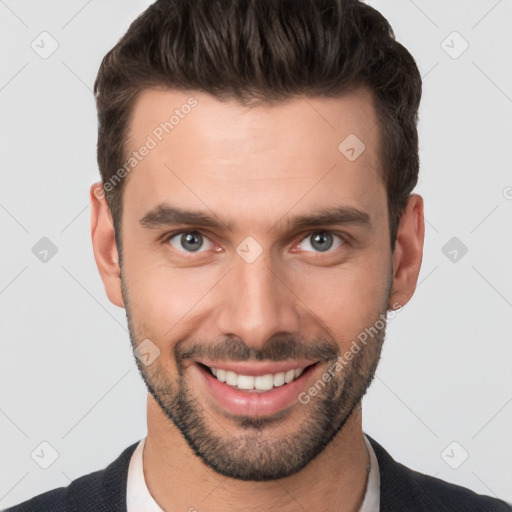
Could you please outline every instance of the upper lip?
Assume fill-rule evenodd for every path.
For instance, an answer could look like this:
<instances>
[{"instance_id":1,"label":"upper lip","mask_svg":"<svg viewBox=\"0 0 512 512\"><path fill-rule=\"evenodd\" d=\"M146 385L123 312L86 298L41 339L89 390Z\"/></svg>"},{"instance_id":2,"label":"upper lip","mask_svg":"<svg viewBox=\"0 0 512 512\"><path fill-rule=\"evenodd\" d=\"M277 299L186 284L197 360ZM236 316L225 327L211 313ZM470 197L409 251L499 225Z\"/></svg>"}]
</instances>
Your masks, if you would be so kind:
<instances>
[{"instance_id":1,"label":"upper lip","mask_svg":"<svg viewBox=\"0 0 512 512\"><path fill-rule=\"evenodd\" d=\"M211 368L222 369L226 371L232 371L240 375L255 376L260 376L268 374L274 374L300 368L304 369L308 366L315 364L318 361L290 360L279 362L258 362L236 361L238 362L228 361L199 359L195 361Z\"/></svg>"}]
</instances>

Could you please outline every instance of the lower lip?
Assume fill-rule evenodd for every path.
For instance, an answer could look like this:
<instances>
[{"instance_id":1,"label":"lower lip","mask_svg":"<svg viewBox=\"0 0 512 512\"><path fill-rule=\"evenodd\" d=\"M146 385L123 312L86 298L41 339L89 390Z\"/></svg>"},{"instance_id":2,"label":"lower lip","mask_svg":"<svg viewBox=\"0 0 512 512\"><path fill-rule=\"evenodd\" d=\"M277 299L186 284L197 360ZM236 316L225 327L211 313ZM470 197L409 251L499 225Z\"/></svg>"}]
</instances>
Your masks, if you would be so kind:
<instances>
[{"instance_id":1,"label":"lower lip","mask_svg":"<svg viewBox=\"0 0 512 512\"><path fill-rule=\"evenodd\" d=\"M219 381L217 378L210 374L210 372L200 364L194 363L191 367L197 369L209 392L220 405L226 410L234 415L257 416L268 416L279 412L294 405L298 400L298 395L307 388L308 382L312 373L318 364L308 366L298 378L291 382L264 392L258 391L244 391Z\"/></svg>"}]
</instances>

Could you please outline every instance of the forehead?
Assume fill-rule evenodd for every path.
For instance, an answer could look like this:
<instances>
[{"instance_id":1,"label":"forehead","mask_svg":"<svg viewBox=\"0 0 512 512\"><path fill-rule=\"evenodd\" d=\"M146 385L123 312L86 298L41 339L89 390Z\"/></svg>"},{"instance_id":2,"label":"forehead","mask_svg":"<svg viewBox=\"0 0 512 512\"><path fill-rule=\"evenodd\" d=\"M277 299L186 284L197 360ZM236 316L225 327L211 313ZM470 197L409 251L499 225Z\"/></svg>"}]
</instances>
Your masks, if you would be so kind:
<instances>
[{"instance_id":1,"label":"forehead","mask_svg":"<svg viewBox=\"0 0 512 512\"><path fill-rule=\"evenodd\" d=\"M385 188L380 175L378 147L379 132L372 93L361 88L338 98L298 97L270 105L244 106L234 100L221 101L204 92L154 89L144 90L134 105L127 142L128 158L133 151L138 152L136 164L128 174L123 195L124 210L132 208L139 214L162 203L169 203L176 207L209 210L219 213L236 213L241 222L245 213L255 229L259 219L263 225L291 208L306 210L316 205L335 206L342 204L358 208L376 216L385 204ZM261 208L264 203L273 216L266 219Z\"/></svg>"}]
</instances>

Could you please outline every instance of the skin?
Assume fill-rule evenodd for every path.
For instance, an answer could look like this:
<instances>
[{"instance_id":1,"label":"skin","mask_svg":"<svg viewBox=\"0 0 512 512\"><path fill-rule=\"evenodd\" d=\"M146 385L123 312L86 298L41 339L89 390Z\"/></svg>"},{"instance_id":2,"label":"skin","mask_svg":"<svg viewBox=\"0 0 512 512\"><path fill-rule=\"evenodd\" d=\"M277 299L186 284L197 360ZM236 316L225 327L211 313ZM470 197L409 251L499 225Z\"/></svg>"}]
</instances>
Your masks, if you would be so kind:
<instances>
[{"instance_id":1,"label":"skin","mask_svg":"<svg viewBox=\"0 0 512 512\"><path fill-rule=\"evenodd\" d=\"M381 313L405 305L413 295L421 265L424 235L423 197L412 194L401 220L394 252L390 248L386 190L379 173L379 131L371 92L362 87L340 98L299 97L278 104L244 107L234 101L222 102L197 91L145 90L135 104L129 139L129 152L140 147L155 127L193 96L199 103L128 175L123 193L122 241L124 259L120 268L111 214L97 182L91 186L91 230L95 259L109 299L115 305L126 308L132 345L148 338L161 352L149 366L135 361L148 388L147 418L148 432L143 456L145 480L154 500L166 511L282 510L357 511L363 501L367 477L367 455L363 440L361 399L374 376L386 331L382 328L307 406L297 400L282 413L261 419L257 414L243 418L228 414L207 391L187 353L193 346L198 354L227 359L275 360L312 355L319 362L303 386L306 392L367 327L373 326ZM139 222L146 213L164 202L186 209L204 211L232 224L234 230L200 229L192 225L165 226L149 229ZM291 232L283 221L327 206L351 206L368 213L371 225L347 224L307 227ZM351 132L367 146L358 158L351 162L337 148ZM189 252L172 233L184 228L204 235L200 252ZM262 254L249 264L235 250L248 235L262 247ZM311 239L318 231L332 233L333 248L321 252ZM213 439L216 450L207 449ZM265 465L257 456L267 456Z\"/></svg>"}]
</instances>

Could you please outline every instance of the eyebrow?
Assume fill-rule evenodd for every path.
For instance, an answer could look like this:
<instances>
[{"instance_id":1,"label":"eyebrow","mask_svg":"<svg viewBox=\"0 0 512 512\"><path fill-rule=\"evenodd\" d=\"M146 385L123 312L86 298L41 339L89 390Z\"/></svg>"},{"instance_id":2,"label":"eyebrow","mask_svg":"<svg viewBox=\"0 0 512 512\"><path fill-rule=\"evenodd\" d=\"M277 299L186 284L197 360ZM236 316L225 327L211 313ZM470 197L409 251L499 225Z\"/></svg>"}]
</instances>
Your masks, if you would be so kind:
<instances>
[{"instance_id":1,"label":"eyebrow","mask_svg":"<svg viewBox=\"0 0 512 512\"><path fill-rule=\"evenodd\" d=\"M142 226L149 229L179 225L193 225L198 227L215 229L219 231L233 231L233 225L205 212L182 209L163 203L145 214L139 221ZM286 229L292 231L307 227L312 227L328 225L357 225L371 229L372 223L369 214L354 207L344 206L324 208L308 214L291 217L285 216L275 223L269 230L273 230L279 224L284 223Z\"/></svg>"}]
</instances>

